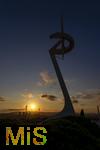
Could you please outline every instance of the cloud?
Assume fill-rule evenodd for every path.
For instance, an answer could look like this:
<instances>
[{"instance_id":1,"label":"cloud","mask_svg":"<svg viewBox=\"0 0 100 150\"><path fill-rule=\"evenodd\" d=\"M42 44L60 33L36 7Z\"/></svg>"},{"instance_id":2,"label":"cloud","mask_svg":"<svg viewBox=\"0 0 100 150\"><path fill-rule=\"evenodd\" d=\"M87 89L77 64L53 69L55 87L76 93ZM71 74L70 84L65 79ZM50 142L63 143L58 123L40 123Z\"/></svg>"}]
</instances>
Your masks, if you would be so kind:
<instances>
[{"instance_id":1,"label":"cloud","mask_svg":"<svg viewBox=\"0 0 100 150\"><path fill-rule=\"evenodd\" d=\"M78 102L78 100L73 100L72 102L77 104Z\"/></svg>"},{"instance_id":2,"label":"cloud","mask_svg":"<svg viewBox=\"0 0 100 150\"><path fill-rule=\"evenodd\" d=\"M2 102L6 101L5 98L0 96L0 102Z\"/></svg>"},{"instance_id":3,"label":"cloud","mask_svg":"<svg viewBox=\"0 0 100 150\"><path fill-rule=\"evenodd\" d=\"M20 111L24 111L25 109L18 108L14 109L16 108L12 109L5 109L8 111L16 111L16 112Z\"/></svg>"},{"instance_id":4,"label":"cloud","mask_svg":"<svg viewBox=\"0 0 100 150\"><path fill-rule=\"evenodd\" d=\"M34 97L34 95L30 92L31 93L26 93L22 94L23 97L29 99L35 98Z\"/></svg>"},{"instance_id":5,"label":"cloud","mask_svg":"<svg viewBox=\"0 0 100 150\"><path fill-rule=\"evenodd\" d=\"M73 103L77 104L78 103L80 102L75 98L77 97L73 96L71 98Z\"/></svg>"},{"instance_id":6,"label":"cloud","mask_svg":"<svg viewBox=\"0 0 100 150\"><path fill-rule=\"evenodd\" d=\"M71 84L75 82L75 79L64 79L65 83L70 85Z\"/></svg>"},{"instance_id":7,"label":"cloud","mask_svg":"<svg viewBox=\"0 0 100 150\"><path fill-rule=\"evenodd\" d=\"M100 90L99 89L97 90L93 89L95 90L88 90L82 93L83 92L77 93L74 97L74 98L79 99L90 100L94 100L92 99L100 101Z\"/></svg>"},{"instance_id":8,"label":"cloud","mask_svg":"<svg viewBox=\"0 0 100 150\"><path fill-rule=\"evenodd\" d=\"M50 85L55 83L55 81L54 77L50 74L49 75L48 71L43 71L45 72L40 72L40 76L41 80L36 84L39 86L43 86Z\"/></svg>"},{"instance_id":9,"label":"cloud","mask_svg":"<svg viewBox=\"0 0 100 150\"><path fill-rule=\"evenodd\" d=\"M53 95L44 94L40 97L43 98L45 98L51 101L53 101L57 100L57 97Z\"/></svg>"}]
</instances>

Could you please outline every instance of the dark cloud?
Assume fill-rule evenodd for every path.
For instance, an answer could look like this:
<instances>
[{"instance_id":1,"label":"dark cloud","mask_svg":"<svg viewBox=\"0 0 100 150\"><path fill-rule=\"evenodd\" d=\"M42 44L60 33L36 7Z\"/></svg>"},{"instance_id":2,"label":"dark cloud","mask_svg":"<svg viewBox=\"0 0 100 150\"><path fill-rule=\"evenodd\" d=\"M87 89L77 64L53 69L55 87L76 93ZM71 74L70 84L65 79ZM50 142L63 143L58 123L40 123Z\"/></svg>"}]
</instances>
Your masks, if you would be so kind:
<instances>
[{"instance_id":1,"label":"dark cloud","mask_svg":"<svg viewBox=\"0 0 100 150\"><path fill-rule=\"evenodd\" d=\"M19 109L6 109L9 111L17 111L15 112L20 111L24 111L26 109L22 109L18 108Z\"/></svg>"},{"instance_id":2,"label":"dark cloud","mask_svg":"<svg viewBox=\"0 0 100 150\"><path fill-rule=\"evenodd\" d=\"M82 94L77 94L75 97L78 99L91 99L95 96L93 94L89 93L90 94L86 93L80 93Z\"/></svg>"},{"instance_id":3,"label":"dark cloud","mask_svg":"<svg viewBox=\"0 0 100 150\"><path fill-rule=\"evenodd\" d=\"M73 103L79 103L75 96L72 96L71 98Z\"/></svg>"},{"instance_id":4,"label":"dark cloud","mask_svg":"<svg viewBox=\"0 0 100 150\"><path fill-rule=\"evenodd\" d=\"M57 97L53 95L44 94L40 97L44 98L48 98L46 99L53 101L57 100Z\"/></svg>"},{"instance_id":5,"label":"dark cloud","mask_svg":"<svg viewBox=\"0 0 100 150\"><path fill-rule=\"evenodd\" d=\"M79 93L74 96L74 99L85 99L83 100L87 99L85 100L91 100L96 99L100 100L100 90L91 90L81 93Z\"/></svg>"},{"instance_id":6,"label":"dark cloud","mask_svg":"<svg viewBox=\"0 0 100 150\"><path fill-rule=\"evenodd\" d=\"M0 97L0 101L2 102L6 100L5 99L4 97Z\"/></svg>"},{"instance_id":7,"label":"dark cloud","mask_svg":"<svg viewBox=\"0 0 100 150\"><path fill-rule=\"evenodd\" d=\"M72 102L77 104L78 102L78 100L73 100Z\"/></svg>"}]
</instances>

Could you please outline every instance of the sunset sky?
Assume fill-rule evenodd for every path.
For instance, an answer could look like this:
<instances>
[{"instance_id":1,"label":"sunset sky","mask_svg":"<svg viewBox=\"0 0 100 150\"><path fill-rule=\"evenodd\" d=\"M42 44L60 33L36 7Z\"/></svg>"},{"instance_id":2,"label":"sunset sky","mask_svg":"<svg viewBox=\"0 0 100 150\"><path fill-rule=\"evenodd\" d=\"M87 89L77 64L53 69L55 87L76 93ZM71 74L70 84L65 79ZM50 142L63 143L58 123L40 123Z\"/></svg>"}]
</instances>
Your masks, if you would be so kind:
<instances>
[{"instance_id":1,"label":"sunset sky","mask_svg":"<svg viewBox=\"0 0 100 150\"><path fill-rule=\"evenodd\" d=\"M64 28L65 32L70 34L75 40L75 48L69 53L65 55L64 60L57 58L65 81L73 103L74 107L77 112L84 108L86 112L96 112L97 105L100 105L100 0L86 0L82 1L78 0L69 0L71 1L63 0L60 1L56 0L6 0L1 0L0 3L0 110L5 109L9 109L24 108L26 104L29 105L33 103L37 105L37 110L39 107L41 111L60 111L63 107L63 98L62 94L49 54L49 49L53 46L56 41L52 41L49 37L54 32L60 31L60 16L63 15L64 19Z\"/></svg>"}]
</instances>

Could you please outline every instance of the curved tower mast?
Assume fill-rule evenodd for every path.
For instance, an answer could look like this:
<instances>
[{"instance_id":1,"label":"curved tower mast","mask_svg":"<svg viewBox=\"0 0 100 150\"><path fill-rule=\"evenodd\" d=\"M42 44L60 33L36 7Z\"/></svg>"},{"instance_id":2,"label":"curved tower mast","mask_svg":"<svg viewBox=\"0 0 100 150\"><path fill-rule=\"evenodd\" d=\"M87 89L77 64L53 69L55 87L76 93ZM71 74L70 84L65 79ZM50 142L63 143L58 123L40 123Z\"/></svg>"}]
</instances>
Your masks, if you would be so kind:
<instances>
[{"instance_id":1,"label":"curved tower mast","mask_svg":"<svg viewBox=\"0 0 100 150\"><path fill-rule=\"evenodd\" d=\"M60 86L64 97L64 102L65 102L63 110L56 115L55 118L60 117L70 116L71 114L71 116L75 114L74 110L69 94L65 83L61 72L58 64L56 58L57 55L62 55L64 57L65 54L71 51L74 47L74 42L73 38L69 35L70 34L64 33L63 22L63 18L61 18L61 32L57 32L51 35L50 38L54 38L58 39L58 41L49 51L50 56L55 70ZM67 41L68 45L67 48L65 45L65 41ZM59 47L60 45L60 49Z\"/></svg>"}]
</instances>

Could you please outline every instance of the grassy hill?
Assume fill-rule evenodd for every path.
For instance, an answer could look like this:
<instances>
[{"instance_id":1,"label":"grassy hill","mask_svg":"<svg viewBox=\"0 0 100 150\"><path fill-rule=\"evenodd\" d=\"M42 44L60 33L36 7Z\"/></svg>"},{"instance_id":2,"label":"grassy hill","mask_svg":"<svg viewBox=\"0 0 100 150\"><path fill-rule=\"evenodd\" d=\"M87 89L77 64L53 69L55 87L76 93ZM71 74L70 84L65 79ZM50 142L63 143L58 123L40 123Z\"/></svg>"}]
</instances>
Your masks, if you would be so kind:
<instances>
[{"instance_id":1,"label":"grassy hill","mask_svg":"<svg viewBox=\"0 0 100 150\"><path fill-rule=\"evenodd\" d=\"M35 146L31 147L32 146L25 147L27 148L22 147L18 148L16 146L16 150L19 149L29 150L33 149L40 150L62 150L100 150L100 127L96 124L91 121L91 119L84 117L68 117L60 119L50 120L44 121L44 123L37 123L37 120L39 120L39 117L35 116L32 118L28 120L23 119L16 116L17 117L11 118L13 117L7 118L2 120L1 118L0 123L0 127L5 126L5 127L9 125L14 127L15 125L27 126L25 127L32 125L30 126L34 125L37 126L37 125L46 127L47 129L47 144L41 147L37 146L35 149ZM40 120L42 119L41 117ZM45 119L44 117L43 119ZM14 147L13 149L15 149ZM17 119L14 119L15 118Z\"/></svg>"},{"instance_id":2,"label":"grassy hill","mask_svg":"<svg viewBox=\"0 0 100 150\"><path fill-rule=\"evenodd\" d=\"M65 118L57 120L50 120L44 123L50 127L49 136L50 145L51 149L69 150L99 150L100 148L100 129L96 124L91 122L89 119L82 117L69 117Z\"/></svg>"}]
</instances>

